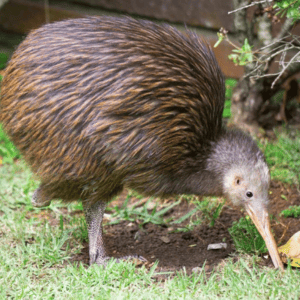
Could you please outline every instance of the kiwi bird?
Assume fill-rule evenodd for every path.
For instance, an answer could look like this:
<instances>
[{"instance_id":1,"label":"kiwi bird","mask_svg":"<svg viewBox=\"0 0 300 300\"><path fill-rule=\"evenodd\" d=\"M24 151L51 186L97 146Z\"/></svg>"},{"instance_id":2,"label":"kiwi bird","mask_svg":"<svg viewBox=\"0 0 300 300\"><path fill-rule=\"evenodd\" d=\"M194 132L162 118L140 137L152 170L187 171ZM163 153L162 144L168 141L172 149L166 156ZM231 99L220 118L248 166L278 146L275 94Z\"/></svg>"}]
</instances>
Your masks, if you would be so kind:
<instances>
[{"instance_id":1,"label":"kiwi bird","mask_svg":"<svg viewBox=\"0 0 300 300\"><path fill-rule=\"evenodd\" d=\"M102 237L102 220L106 204L126 187L135 190L143 195L164 197L177 194L224 195L235 205L243 207L251 217L265 241L276 269L283 268L269 224L268 209L269 170L262 153L252 139L240 131L230 131L221 124L225 90L223 76L213 53L208 44L192 32L182 33L168 25L158 25L150 21L110 17L90 17L52 23L30 32L14 53L5 71L1 89L0 120L5 130L41 182L39 188L33 193L32 202L35 206L46 206L54 199L61 199L66 202L82 200L88 230L90 263L105 264L108 259Z\"/></svg>"}]
</instances>

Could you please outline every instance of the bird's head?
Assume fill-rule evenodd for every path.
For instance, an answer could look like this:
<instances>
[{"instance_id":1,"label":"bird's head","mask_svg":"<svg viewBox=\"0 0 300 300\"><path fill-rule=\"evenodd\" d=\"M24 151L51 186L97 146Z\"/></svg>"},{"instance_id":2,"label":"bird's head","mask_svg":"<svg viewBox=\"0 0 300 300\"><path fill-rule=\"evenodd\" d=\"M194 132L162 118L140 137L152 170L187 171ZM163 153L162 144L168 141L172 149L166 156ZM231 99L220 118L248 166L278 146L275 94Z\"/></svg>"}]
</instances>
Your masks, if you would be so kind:
<instances>
[{"instance_id":1,"label":"bird's head","mask_svg":"<svg viewBox=\"0 0 300 300\"><path fill-rule=\"evenodd\" d=\"M239 132L230 132L216 144L212 155L209 162L210 166L219 177L222 183L224 195L235 205L240 206L245 209L265 241L275 267L284 269L278 253L277 246L271 231L269 219L268 210L270 180L269 169L266 163L263 155L253 140L249 137Z\"/></svg>"},{"instance_id":2,"label":"bird's head","mask_svg":"<svg viewBox=\"0 0 300 300\"><path fill-rule=\"evenodd\" d=\"M224 193L229 200L234 204L245 208L250 205L259 206L261 210L263 207L267 209L268 205L268 194L270 183L270 178L268 166L265 162L262 157L253 162L245 161L238 161L230 166L227 171L224 172L223 185L223 189Z\"/></svg>"}]
</instances>

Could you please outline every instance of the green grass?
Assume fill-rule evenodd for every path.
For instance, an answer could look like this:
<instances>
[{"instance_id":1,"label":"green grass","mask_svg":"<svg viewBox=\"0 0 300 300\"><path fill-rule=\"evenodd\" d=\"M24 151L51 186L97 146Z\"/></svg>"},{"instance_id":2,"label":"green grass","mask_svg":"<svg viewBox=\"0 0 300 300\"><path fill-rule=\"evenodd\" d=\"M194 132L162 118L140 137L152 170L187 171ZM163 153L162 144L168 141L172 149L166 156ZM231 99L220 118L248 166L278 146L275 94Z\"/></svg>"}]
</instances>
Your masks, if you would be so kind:
<instances>
[{"instance_id":1,"label":"green grass","mask_svg":"<svg viewBox=\"0 0 300 300\"><path fill-rule=\"evenodd\" d=\"M20 157L19 153L13 144L9 139L2 129L2 125L0 123L0 165L3 163L12 163L14 159L18 158ZM3 62L3 53L0 53L0 70L1 68L1 62ZM0 85L1 83L2 77L0 74ZM1 89L1 85L0 87Z\"/></svg>"},{"instance_id":2,"label":"green grass","mask_svg":"<svg viewBox=\"0 0 300 300\"><path fill-rule=\"evenodd\" d=\"M225 203L225 201L220 202L218 197L203 197L200 201L197 196L187 195L180 196L180 200L185 200L196 206L184 215L178 218L171 221L170 224L181 224L185 221L188 221L181 227L179 227L175 230L178 231L187 232L192 230L203 223L207 224L212 227L215 223L216 220L219 216Z\"/></svg>"},{"instance_id":3,"label":"green grass","mask_svg":"<svg viewBox=\"0 0 300 300\"><path fill-rule=\"evenodd\" d=\"M283 216L286 218L288 217L299 218L300 216L300 206L291 206L287 209L282 211L281 214Z\"/></svg>"},{"instance_id":4,"label":"green grass","mask_svg":"<svg viewBox=\"0 0 300 300\"><path fill-rule=\"evenodd\" d=\"M179 227L175 230L185 232L193 230L197 226L205 222L210 226L214 226L216 220L220 214L225 202L220 203L218 197L205 197L200 201L198 197L191 195L182 195L175 200L172 204L163 205L151 197L145 202L144 198L133 191L130 190L121 206L107 207L107 211L110 212L109 219L111 220L105 225L110 225L117 224L125 220L132 222L139 220L139 226L141 227L147 223L152 223L158 225L171 226L175 224L183 227ZM182 216L177 217L169 213L172 209L181 203L183 201L187 201L191 204L194 204L195 207ZM129 204L133 197L134 204Z\"/></svg>"},{"instance_id":5,"label":"green grass","mask_svg":"<svg viewBox=\"0 0 300 300\"><path fill-rule=\"evenodd\" d=\"M19 158L20 156L18 151L13 144L9 139L2 129L2 125L0 123L0 157L2 157L2 162L5 163L12 163L14 159Z\"/></svg>"},{"instance_id":6,"label":"green grass","mask_svg":"<svg viewBox=\"0 0 300 300\"><path fill-rule=\"evenodd\" d=\"M246 217L242 218L238 221L233 223L232 227L228 229L229 232L234 242L237 251L243 253L251 253L260 254L268 252L266 247L265 242L259 233L257 229L251 220L247 215Z\"/></svg>"},{"instance_id":7,"label":"green grass","mask_svg":"<svg viewBox=\"0 0 300 300\"><path fill-rule=\"evenodd\" d=\"M132 264L126 263L114 264L114 262L109 263L106 269L96 266L86 269L81 264L77 267L69 266L62 268L44 269L36 268L19 270L17 282L15 273L7 272L5 279L0 279L2 286L1 296L3 300L8 298L19 299L216 299L297 299L300 293L297 287L299 279L299 273L289 269L283 274L273 270L267 272L249 264L242 259L239 263L235 264L229 261L220 272L215 272L208 278L204 271L188 276L183 272L178 273L175 278L167 279L163 282L156 283L154 279L155 274L155 266L148 272L144 268L136 269Z\"/></svg>"},{"instance_id":8,"label":"green grass","mask_svg":"<svg viewBox=\"0 0 300 300\"><path fill-rule=\"evenodd\" d=\"M159 210L157 204L152 208L148 206L153 203L153 199L151 198L144 204L139 207L140 202L144 200L139 201L134 203L134 205L130 206L127 204L132 196L133 195L129 193L123 203L120 207L116 206L113 208L113 212L111 215L111 220L108 224L117 224L124 220L130 221L134 221L138 219L141 220L140 226L141 226L147 223L151 223L161 225L168 223L172 219L170 218L167 220L162 217L175 206L179 204L180 200L173 203Z\"/></svg>"},{"instance_id":9,"label":"green grass","mask_svg":"<svg viewBox=\"0 0 300 300\"><path fill-rule=\"evenodd\" d=\"M271 142L266 141L260 144L261 148L263 151L270 169L272 179L276 179L288 183L293 183L299 185L300 181L300 141L300 132L297 131L293 133L291 138L287 130L279 134L277 132L277 141Z\"/></svg>"}]
</instances>

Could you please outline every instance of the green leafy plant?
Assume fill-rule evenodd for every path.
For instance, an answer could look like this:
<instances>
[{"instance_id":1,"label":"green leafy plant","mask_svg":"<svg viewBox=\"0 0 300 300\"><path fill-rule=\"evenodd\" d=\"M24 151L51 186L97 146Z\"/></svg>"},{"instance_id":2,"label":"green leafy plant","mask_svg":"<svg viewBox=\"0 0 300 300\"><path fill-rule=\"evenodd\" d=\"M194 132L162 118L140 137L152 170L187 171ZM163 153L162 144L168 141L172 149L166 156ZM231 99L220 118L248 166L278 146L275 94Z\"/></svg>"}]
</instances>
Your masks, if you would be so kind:
<instances>
[{"instance_id":1,"label":"green leafy plant","mask_svg":"<svg viewBox=\"0 0 300 300\"><path fill-rule=\"evenodd\" d=\"M71 220L70 224L75 230L73 231L73 235L76 240L80 240L81 242L86 241L88 241L88 231L86 223L84 216L79 216L81 217L75 218L72 220Z\"/></svg>"},{"instance_id":2,"label":"green leafy plant","mask_svg":"<svg viewBox=\"0 0 300 300\"><path fill-rule=\"evenodd\" d=\"M235 53L229 55L228 58L233 61L235 65L239 65L242 66L246 65L248 63L253 62L253 59L252 46L249 45L248 39L245 39L244 44L242 47L238 47L236 48L231 51Z\"/></svg>"},{"instance_id":3,"label":"green leafy plant","mask_svg":"<svg viewBox=\"0 0 300 300\"><path fill-rule=\"evenodd\" d=\"M232 54L228 55L228 58L233 61L235 65L238 65L243 66L256 60L254 53L252 50L253 46L250 46L250 45L247 38L244 40L244 44L241 46L239 46L233 43L228 37L227 32L225 29L221 28L220 32L216 34L218 35L218 40L213 47L217 47L223 40L225 40L232 46L233 46Z\"/></svg>"},{"instance_id":4,"label":"green leafy plant","mask_svg":"<svg viewBox=\"0 0 300 300\"><path fill-rule=\"evenodd\" d=\"M220 214L225 203L225 201L224 200L221 204L217 201L217 197L204 197L202 201L198 202L197 206L200 211L202 211L204 217L208 222L209 220L209 226L213 227L217 218L218 218Z\"/></svg>"},{"instance_id":5,"label":"green leafy plant","mask_svg":"<svg viewBox=\"0 0 300 300\"><path fill-rule=\"evenodd\" d=\"M183 232L187 232L193 230L197 226L198 226L204 222L210 226L210 227L214 227L215 222L221 213L223 207L225 203L225 199L221 204L217 197L204 197L201 201L196 197L194 196L196 199L189 200L195 205L195 208L190 210L186 214L170 223L173 224L180 224L189 219L189 222L182 227L176 229L176 231ZM187 197L184 195L180 197Z\"/></svg>"},{"instance_id":6,"label":"green leafy plant","mask_svg":"<svg viewBox=\"0 0 300 300\"><path fill-rule=\"evenodd\" d=\"M291 206L287 209L282 211L280 215L286 218L289 217L297 218L300 217L300 206Z\"/></svg>"},{"instance_id":7,"label":"green leafy plant","mask_svg":"<svg viewBox=\"0 0 300 300\"><path fill-rule=\"evenodd\" d=\"M290 18L294 20L295 21L300 19L300 9L299 11L300 4L300 0L282 0L280 1L276 1L276 2L272 8L279 9L279 10L277 14L281 17L283 17L286 15L287 18Z\"/></svg>"},{"instance_id":8,"label":"green leafy plant","mask_svg":"<svg viewBox=\"0 0 300 300\"><path fill-rule=\"evenodd\" d=\"M231 236L234 242L237 251L247 253L252 253L259 254L267 252L267 249L264 241L257 229L248 216L242 218L238 221L233 223L232 227L228 229Z\"/></svg>"},{"instance_id":9,"label":"green leafy plant","mask_svg":"<svg viewBox=\"0 0 300 300\"><path fill-rule=\"evenodd\" d=\"M214 226L215 222L220 215L223 207L225 203L225 199L223 202L218 204L218 205L214 211L212 215L210 224L208 224L212 227Z\"/></svg>"}]
</instances>

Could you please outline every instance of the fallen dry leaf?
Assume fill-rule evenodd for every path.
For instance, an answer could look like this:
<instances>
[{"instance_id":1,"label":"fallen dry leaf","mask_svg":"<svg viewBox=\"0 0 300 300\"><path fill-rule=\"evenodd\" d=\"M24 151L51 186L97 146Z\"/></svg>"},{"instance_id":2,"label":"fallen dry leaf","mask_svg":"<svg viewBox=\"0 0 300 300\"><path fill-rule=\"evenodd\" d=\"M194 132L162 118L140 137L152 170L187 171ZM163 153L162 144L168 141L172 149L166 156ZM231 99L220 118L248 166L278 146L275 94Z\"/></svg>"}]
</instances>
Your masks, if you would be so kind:
<instances>
[{"instance_id":1,"label":"fallen dry leaf","mask_svg":"<svg viewBox=\"0 0 300 300\"><path fill-rule=\"evenodd\" d=\"M289 258L291 261L291 266L296 267L300 267L300 231L299 231L293 235L286 244L278 248L281 258L284 263L288 263L287 262Z\"/></svg>"}]
</instances>

